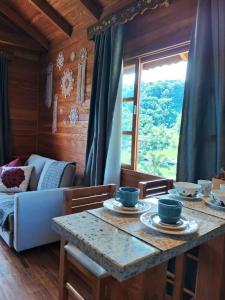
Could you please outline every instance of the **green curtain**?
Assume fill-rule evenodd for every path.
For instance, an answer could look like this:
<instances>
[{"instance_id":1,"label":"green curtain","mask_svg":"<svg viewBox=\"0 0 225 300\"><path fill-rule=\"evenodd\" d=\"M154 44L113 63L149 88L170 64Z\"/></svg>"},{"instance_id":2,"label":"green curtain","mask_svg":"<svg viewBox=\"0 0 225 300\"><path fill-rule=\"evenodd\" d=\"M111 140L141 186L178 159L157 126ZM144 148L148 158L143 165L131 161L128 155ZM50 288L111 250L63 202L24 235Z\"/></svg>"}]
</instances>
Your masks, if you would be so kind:
<instances>
[{"instance_id":1,"label":"green curtain","mask_svg":"<svg viewBox=\"0 0 225 300\"><path fill-rule=\"evenodd\" d=\"M7 162L11 159L11 150L10 139L9 120L9 116L8 95L8 59L6 54L0 52L0 165L1 165Z\"/></svg>"},{"instance_id":2,"label":"green curtain","mask_svg":"<svg viewBox=\"0 0 225 300\"><path fill-rule=\"evenodd\" d=\"M124 25L120 24L112 27L101 33L96 36L95 43L94 69L93 73L92 88L89 122L87 146L85 173L85 183L90 186L103 184L110 137L111 135L113 118L119 83L121 71L124 46Z\"/></svg>"},{"instance_id":3,"label":"green curtain","mask_svg":"<svg viewBox=\"0 0 225 300\"><path fill-rule=\"evenodd\" d=\"M219 172L220 168L225 166L225 0L199 0L196 20L192 39L187 72L182 119L178 156L177 177L177 181L186 181L195 182L199 179L210 179Z\"/></svg>"}]
</instances>

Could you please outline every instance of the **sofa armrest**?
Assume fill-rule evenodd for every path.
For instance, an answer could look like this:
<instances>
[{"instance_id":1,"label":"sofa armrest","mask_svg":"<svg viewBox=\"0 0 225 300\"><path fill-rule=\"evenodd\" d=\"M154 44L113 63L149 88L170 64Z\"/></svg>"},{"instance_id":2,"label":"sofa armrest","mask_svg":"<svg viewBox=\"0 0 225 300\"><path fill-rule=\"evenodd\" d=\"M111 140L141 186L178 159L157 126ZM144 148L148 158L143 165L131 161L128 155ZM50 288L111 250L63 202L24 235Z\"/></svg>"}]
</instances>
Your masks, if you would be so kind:
<instances>
[{"instance_id":1,"label":"sofa armrest","mask_svg":"<svg viewBox=\"0 0 225 300\"><path fill-rule=\"evenodd\" d=\"M64 188L59 188L48 190L27 192L23 193L19 193L15 195L14 214L14 247L18 252L27 249L46 244L59 240L59 236L52 230L51 226L52 222L52 218L63 215L64 205Z\"/></svg>"}]
</instances>

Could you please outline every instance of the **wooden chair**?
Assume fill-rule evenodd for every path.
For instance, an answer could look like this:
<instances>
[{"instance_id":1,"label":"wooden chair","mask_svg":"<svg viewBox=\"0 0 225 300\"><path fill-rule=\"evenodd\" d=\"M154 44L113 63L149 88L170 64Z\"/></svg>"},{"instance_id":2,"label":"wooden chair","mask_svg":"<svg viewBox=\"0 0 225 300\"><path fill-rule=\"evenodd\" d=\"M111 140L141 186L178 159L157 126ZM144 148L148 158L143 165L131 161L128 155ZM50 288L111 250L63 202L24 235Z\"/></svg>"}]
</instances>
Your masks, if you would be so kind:
<instances>
[{"instance_id":1,"label":"wooden chair","mask_svg":"<svg viewBox=\"0 0 225 300\"><path fill-rule=\"evenodd\" d=\"M169 179L159 179L155 180L139 182L138 186L140 190L140 199L144 199L150 197L161 196L159 195L167 194L169 189L172 189L173 185L173 180Z\"/></svg>"},{"instance_id":2,"label":"wooden chair","mask_svg":"<svg viewBox=\"0 0 225 300\"><path fill-rule=\"evenodd\" d=\"M103 300L108 299L108 285L113 279L109 273L83 253L71 243L67 243L63 240L61 240L60 259L60 288L59 299L64 300L68 299L69 295L74 299L79 300L89 299L98 300ZM114 197L116 186L112 184L109 185L69 189L65 190L65 214L78 213L90 209L101 207L103 203L103 201Z\"/></svg>"},{"instance_id":3,"label":"wooden chair","mask_svg":"<svg viewBox=\"0 0 225 300\"><path fill-rule=\"evenodd\" d=\"M154 197L162 195L167 194L169 189L173 188L173 180L167 179L162 179L164 178L160 179L154 180L149 181L139 182L138 186L140 190L140 199L144 199L152 197ZM183 283L185 268L185 255L183 254L175 258L175 267L174 274L172 273L168 270L167 273L167 282L168 282L173 285L173 294L171 298L169 299L174 300L182 299L183 287Z\"/></svg>"}]
</instances>

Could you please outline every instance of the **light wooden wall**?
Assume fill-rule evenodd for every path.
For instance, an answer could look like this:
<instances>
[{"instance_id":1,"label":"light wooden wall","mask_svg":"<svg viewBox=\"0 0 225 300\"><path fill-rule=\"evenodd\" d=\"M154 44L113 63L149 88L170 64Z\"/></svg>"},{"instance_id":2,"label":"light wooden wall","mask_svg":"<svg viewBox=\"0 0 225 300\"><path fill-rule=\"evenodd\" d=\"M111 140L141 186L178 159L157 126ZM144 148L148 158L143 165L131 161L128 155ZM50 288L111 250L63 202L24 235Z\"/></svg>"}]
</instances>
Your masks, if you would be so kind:
<instances>
[{"instance_id":1,"label":"light wooden wall","mask_svg":"<svg viewBox=\"0 0 225 300\"><path fill-rule=\"evenodd\" d=\"M8 89L9 95L10 120L13 158L19 156L25 159L32 153L37 153L37 133L38 111L39 87L39 61L38 56L36 59L32 59L14 56L9 63L9 85Z\"/></svg>"}]
</instances>

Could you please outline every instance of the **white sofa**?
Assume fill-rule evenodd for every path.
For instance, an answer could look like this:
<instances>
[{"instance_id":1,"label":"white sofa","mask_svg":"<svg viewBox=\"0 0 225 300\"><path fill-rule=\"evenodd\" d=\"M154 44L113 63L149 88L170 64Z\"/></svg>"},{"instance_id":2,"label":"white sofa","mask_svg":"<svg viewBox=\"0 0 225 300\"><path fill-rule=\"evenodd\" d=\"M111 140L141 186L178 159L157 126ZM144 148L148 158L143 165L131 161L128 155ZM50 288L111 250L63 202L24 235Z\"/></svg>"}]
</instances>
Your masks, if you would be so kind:
<instances>
[{"instance_id":1,"label":"white sofa","mask_svg":"<svg viewBox=\"0 0 225 300\"><path fill-rule=\"evenodd\" d=\"M69 187L73 186L75 179L75 172L76 166L73 162L67 165L61 177L59 188L45 190L41 190L40 182L43 180L45 173L50 165L54 160L34 154L29 157L25 165L33 165L33 170L31 176L29 187L29 191L21 193L11 194L0 193L0 206L2 201L9 199L14 199L14 214L9 215L9 229L6 231L0 227L0 235L9 246L10 247L14 247L17 252L53 242L59 240L59 236L51 229L52 218L59 216L63 214L64 200L64 187Z\"/></svg>"}]
</instances>

